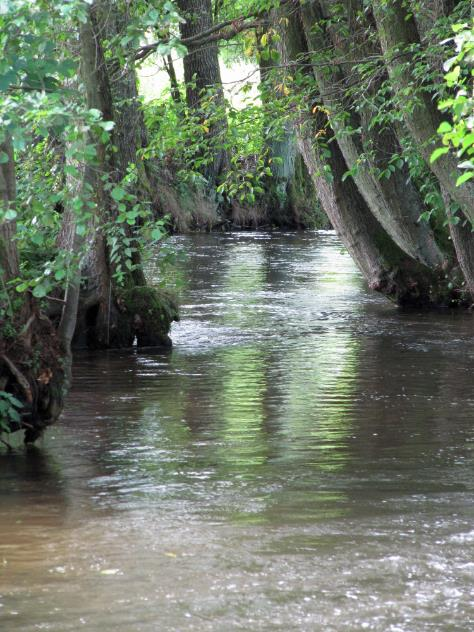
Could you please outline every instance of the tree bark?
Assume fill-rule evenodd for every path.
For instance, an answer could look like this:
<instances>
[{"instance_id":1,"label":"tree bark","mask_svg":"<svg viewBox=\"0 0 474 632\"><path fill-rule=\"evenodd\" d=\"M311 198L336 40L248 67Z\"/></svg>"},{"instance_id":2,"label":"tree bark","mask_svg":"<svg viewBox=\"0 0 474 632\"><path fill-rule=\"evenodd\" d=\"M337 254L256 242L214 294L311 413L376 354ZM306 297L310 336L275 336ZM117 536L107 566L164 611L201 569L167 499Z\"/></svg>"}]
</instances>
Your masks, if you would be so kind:
<instances>
[{"instance_id":1,"label":"tree bark","mask_svg":"<svg viewBox=\"0 0 474 632\"><path fill-rule=\"evenodd\" d=\"M348 167L338 143L331 130L326 112L308 103L308 109L313 115L300 113L297 128L298 144L323 207L337 232L367 281L370 288L378 291L401 305L436 305L448 301L445 282L434 272L408 255L399 247L372 213L365 199L361 194L354 179L345 177ZM292 56L302 54L307 56L309 47L304 38L300 38L298 43L290 42ZM323 131L322 141L317 140L318 132ZM320 152L320 142L325 153Z\"/></svg>"},{"instance_id":2,"label":"tree bark","mask_svg":"<svg viewBox=\"0 0 474 632\"><path fill-rule=\"evenodd\" d=\"M444 300L440 293L440 284L433 272L407 255L397 246L372 214L354 181L350 179L343 180L343 175L347 170L347 165L336 141L329 143L330 157L321 158L311 139L312 135L307 126L301 125L298 132L298 144L312 178L322 206L338 234L372 290L376 290L402 306L417 306L436 305ZM332 170L330 176L325 169L328 164Z\"/></svg>"},{"instance_id":3,"label":"tree bark","mask_svg":"<svg viewBox=\"0 0 474 632\"><path fill-rule=\"evenodd\" d=\"M203 45L188 45L188 52L184 58L184 77L186 85L186 102L190 111L205 119L211 118L215 119L210 126L208 135L210 148L214 155L213 162L203 169L203 174L207 179L211 187L218 183L220 174L229 166L229 159L224 145L227 129L227 122L225 112L225 103L219 64L217 42ZM212 27L212 0L178 0L178 7L185 22L179 25L182 38L188 38L207 30ZM203 100L211 95L212 107L203 108Z\"/></svg>"},{"instance_id":4,"label":"tree bark","mask_svg":"<svg viewBox=\"0 0 474 632\"><path fill-rule=\"evenodd\" d=\"M464 216L460 211L459 215L451 208L457 206L452 201L447 191L442 188L442 194L448 218L450 235L453 243L459 265L465 280L466 288L472 302L474 299L474 242L471 223Z\"/></svg>"},{"instance_id":5,"label":"tree bark","mask_svg":"<svg viewBox=\"0 0 474 632\"><path fill-rule=\"evenodd\" d=\"M93 221L99 228L91 231L88 237L89 244L82 268L84 284L81 298L75 344L84 342L84 335L87 346L100 348L110 346L110 328L116 317L116 311L112 303L112 271L109 267L105 237L102 231L102 226L110 217L110 201L103 185L102 175L108 175L114 179L115 166L113 157L107 154L107 147L91 135L87 141L95 146L97 156L92 186L94 193L93 199L96 209L96 217ZM82 23L80 33L81 59L80 74L85 87L86 107L100 110L104 121L114 121L113 103L108 74L100 39L98 35L97 15L99 15L100 4L93 4L89 10L87 22Z\"/></svg>"},{"instance_id":6,"label":"tree bark","mask_svg":"<svg viewBox=\"0 0 474 632\"><path fill-rule=\"evenodd\" d=\"M19 272L19 264L17 248L13 238L16 231L16 223L14 219L6 219L0 222L0 264L5 286L9 280L18 276ZM0 209L3 213L9 210L15 210L16 189L14 160L11 140L7 134L5 139L0 145L0 151L8 157L8 161L0 164Z\"/></svg>"},{"instance_id":7,"label":"tree bark","mask_svg":"<svg viewBox=\"0 0 474 632\"><path fill-rule=\"evenodd\" d=\"M268 156L271 173L265 183L265 199L267 220L274 226L290 228L322 228L325 224L324 215L321 211L316 192L298 147L296 135L290 112L286 121L280 123L277 130L273 129L275 114L274 109L275 97L285 98L282 87L286 82L286 76L295 72L290 66L291 60L296 61L292 56L291 44L300 39L300 31L285 7L271 12L265 31L274 30L279 36L273 44L271 34L269 44L279 54L279 60L275 61L265 56L265 48L259 44L260 95L264 114L264 150ZM264 31L257 31L258 44ZM286 68L282 75L281 67Z\"/></svg>"},{"instance_id":8,"label":"tree bark","mask_svg":"<svg viewBox=\"0 0 474 632\"><path fill-rule=\"evenodd\" d=\"M108 147L97 139L91 137L89 142L95 144L97 157L92 185L96 208L95 226L89 238L90 244L83 265L84 282L80 300L78 322L74 343L78 347L87 346L91 348L130 347L136 338L138 346L169 346L170 340L168 334L172 320L177 318L176 307L168 298L152 288L147 287L138 250L133 254L135 270L125 273L124 283L120 286L115 279L115 266L111 261L106 235L103 229L105 223L115 221L116 215L112 201L103 184L102 176L106 176L111 183L120 182L125 175L130 164L136 164L138 143L140 138L140 117L137 100L135 70L130 68L120 69L114 61L106 63L101 43L106 34L106 24L102 22L104 4L99 2L89 9L89 19L81 26L81 75L85 87L87 107L101 110L104 120L114 121L112 143L118 148L117 155L111 153ZM109 71L112 64L115 70L114 87L110 84ZM113 20L112 13L104 12L109 20ZM108 27L118 29L117 24Z\"/></svg>"},{"instance_id":9,"label":"tree bark","mask_svg":"<svg viewBox=\"0 0 474 632\"><path fill-rule=\"evenodd\" d=\"M165 69L168 75L170 82L170 88L171 96L173 100L177 105L181 105L181 95L178 82L173 60L171 54L170 54L163 58Z\"/></svg>"},{"instance_id":10,"label":"tree bark","mask_svg":"<svg viewBox=\"0 0 474 632\"><path fill-rule=\"evenodd\" d=\"M341 37L333 31L331 40L331 28L325 29L323 25L328 17L317 0L312 0L302 6L301 12L303 28L312 54L313 68L323 102L330 114L330 121L351 174L373 214L400 248L413 258L431 267L441 266L445 258L435 241L434 235L428 224L419 220L421 214L426 210L420 195L410 176L406 164L395 170L388 178L379 176L387 167L389 159L396 154L401 154L401 149L394 129L389 125L372 125L371 115L361 103L355 104L346 96L346 88L354 79L356 58L362 48L353 41L345 46ZM332 50L350 62L345 71L335 64Z\"/></svg>"}]
</instances>

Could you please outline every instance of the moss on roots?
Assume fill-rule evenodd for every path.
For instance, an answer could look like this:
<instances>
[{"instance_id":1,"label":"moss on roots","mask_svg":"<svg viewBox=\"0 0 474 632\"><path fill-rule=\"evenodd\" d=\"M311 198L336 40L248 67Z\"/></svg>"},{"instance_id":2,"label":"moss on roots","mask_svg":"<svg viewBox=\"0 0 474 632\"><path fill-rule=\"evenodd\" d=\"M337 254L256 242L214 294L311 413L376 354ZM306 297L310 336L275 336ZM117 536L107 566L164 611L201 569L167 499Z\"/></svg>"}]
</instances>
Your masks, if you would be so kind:
<instances>
[{"instance_id":1,"label":"moss on roots","mask_svg":"<svg viewBox=\"0 0 474 632\"><path fill-rule=\"evenodd\" d=\"M118 297L118 302L122 311L123 319L123 325L128 329L127 334L133 338L136 337L138 346L171 346L169 335L171 323L179 319L177 304L173 296L167 291L147 286L136 286L129 289L123 290Z\"/></svg>"}]
</instances>

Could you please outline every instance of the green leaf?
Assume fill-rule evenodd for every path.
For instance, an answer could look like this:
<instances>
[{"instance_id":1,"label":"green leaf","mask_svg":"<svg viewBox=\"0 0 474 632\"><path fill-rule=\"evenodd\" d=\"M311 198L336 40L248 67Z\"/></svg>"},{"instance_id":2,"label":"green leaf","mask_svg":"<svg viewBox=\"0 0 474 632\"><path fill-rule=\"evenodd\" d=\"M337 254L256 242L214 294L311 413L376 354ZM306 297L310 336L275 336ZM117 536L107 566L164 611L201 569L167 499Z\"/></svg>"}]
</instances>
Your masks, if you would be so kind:
<instances>
[{"instance_id":1,"label":"green leaf","mask_svg":"<svg viewBox=\"0 0 474 632\"><path fill-rule=\"evenodd\" d=\"M17 80L17 75L15 71L11 70L0 76L0 91L7 91L10 86L13 83Z\"/></svg>"},{"instance_id":2,"label":"green leaf","mask_svg":"<svg viewBox=\"0 0 474 632\"><path fill-rule=\"evenodd\" d=\"M469 133L464 137L462 141L462 145L463 149L465 149L470 146L474 144L474 132L470 132L472 133Z\"/></svg>"},{"instance_id":3,"label":"green leaf","mask_svg":"<svg viewBox=\"0 0 474 632\"><path fill-rule=\"evenodd\" d=\"M2 151L0 151L0 164L5 164L9 162L9 159L8 154Z\"/></svg>"},{"instance_id":4,"label":"green leaf","mask_svg":"<svg viewBox=\"0 0 474 632\"><path fill-rule=\"evenodd\" d=\"M437 133L444 134L449 132L452 130L452 126L446 121L443 121L439 126L437 131L439 132Z\"/></svg>"},{"instance_id":5,"label":"green leaf","mask_svg":"<svg viewBox=\"0 0 474 632\"><path fill-rule=\"evenodd\" d=\"M474 172L467 172L458 177L456 182L456 186L459 186L470 179L474 177Z\"/></svg>"},{"instance_id":6,"label":"green leaf","mask_svg":"<svg viewBox=\"0 0 474 632\"><path fill-rule=\"evenodd\" d=\"M102 116L102 112L98 109L94 108L90 108L92 109L89 109L89 113L92 118L99 121Z\"/></svg>"},{"instance_id":7,"label":"green leaf","mask_svg":"<svg viewBox=\"0 0 474 632\"><path fill-rule=\"evenodd\" d=\"M42 233L36 232L37 233L33 233L31 237L31 241L36 245L43 245L44 243L44 237Z\"/></svg>"},{"instance_id":8,"label":"green leaf","mask_svg":"<svg viewBox=\"0 0 474 632\"><path fill-rule=\"evenodd\" d=\"M118 186L117 186L111 191L111 195L114 200L118 202L123 199L126 195L126 191L122 188Z\"/></svg>"},{"instance_id":9,"label":"green leaf","mask_svg":"<svg viewBox=\"0 0 474 632\"><path fill-rule=\"evenodd\" d=\"M11 407L10 407L8 411L8 415L12 421L19 422L20 420L20 416L18 412L15 408Z\"/></svg>"},{"instance_id":10,"label":"green leaf","mask_svg":"<svg viewBox=\"0 0 474 632\"><path fill-rule=\"evenodd\" d=\"M1 395L4 397L14 406L18 408L23 408L23 403L14 396L7 392L5 392Z\"/></svg>"},{"instance_id":11,"label":"green leaf","mask_svg":"<svg viewBox=\"0 0 474 632\"><path fill-rule=\"evenodd\" d=\"M445 75L445 79L448 85L453 85L459 78L461 71L460 65L456 66L449 72Z\"/></svg>"},{"instance_id":12,"label":"green leaf","mask_svg":"<svg viewBox=\"0 0 474 632\"><path fill-rule=\"evenodd\" d=\"M64 168L64 173L71 176L78 177L80 174L78 168L72 165L65 165Z\"/></svg>"},{"instance_id":13,"label":"green leaf","mask_svg":"<svg viewBox=\"0 0 474 632\"><path fill-rule=\"evenodd\" d=\"M45 285L39 284L33 289L32 294L37 298L43 298L47 293L47 289Z\"/></svg>"},{"instance_id":14,"label":"green leaf","mask_svg":"<svg viewBox=\"0 0 474 632\"><path fill-rule=\"evenodd\" d=\"M436 161L439 157L449 152L449 148L447 147L441 147L436 149L435 149L431 155L430 159L430 163L432 163Z\"/></svg>"}]
</instances>

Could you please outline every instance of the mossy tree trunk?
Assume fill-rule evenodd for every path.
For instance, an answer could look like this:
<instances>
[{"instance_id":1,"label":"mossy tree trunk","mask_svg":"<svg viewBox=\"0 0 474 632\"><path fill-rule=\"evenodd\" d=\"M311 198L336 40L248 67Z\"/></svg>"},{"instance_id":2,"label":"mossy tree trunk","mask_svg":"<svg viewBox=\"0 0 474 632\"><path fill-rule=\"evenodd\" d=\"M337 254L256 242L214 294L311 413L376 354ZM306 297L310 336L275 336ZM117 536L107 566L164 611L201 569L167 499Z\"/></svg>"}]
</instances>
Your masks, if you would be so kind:
<instances>
[{"instance_id":1,"label":"mossy tree trunk","mask_svg":"<svg viewBox=\"0 0 474 632\"><path fill-rule=\"evenodd\" d=\"M167 346L170 342L168 332L172 321L177 315L175 306L157 290L147 287L138 250L133 253L133 269L125 274L122 282L118 283L115 266L112 261L106 233L103 228L106 224L116 222L117 214L114 203L104 184L104 176L111 183L118 183L125 175L129 164L136 164L140 132L140 123L134 70L120 73L114 79L115 87L112 91L109 75L110 64L106 64L101 42L107 33L105 20L108 14L103 11L103 3L99 2L91 6L87 22L82 25L80 34L81 50L81 76L85 87L87 107L99 110L104 120L114 122L111 142L120 150L115 154L95 137L90 139L96 149L96 162L93 185L96 214L95 222L100 228L92 232L83 267L84 278L74 345L79 347L100 348L129 347L136 341L139 346ZM131 300L137 291L140 297L139 301ZM149 297L149 303L146 307L145 296ZM114 96L119 105L115 107Z\"/></svg>"},{"instance_id":2,"label":"mossy tree trunk","mask_svg":"<svg viewBox=\"0 0 474 632\"><path fill-rule=\"evenodd\" d=\"M426 208L405 164L386 175L390 158L402 154L396 133L390 124L374 125L370 109L363 103L352 103L349 88L357 76L356 65L367 51L367 43L359 41L361 37L367 37L367 27L359 38L353 35L349 43L344 32L340 34L339 29L357 28L355 17L356 2L348 5L346 19L333 20L337 26L325 27L326 23L331 24L335 9L332 2L325 2L325 10L318 0L311 0L302 6L301 14L303 27L311 54L313 69L322 100L329 113L330 123L336 135L350 173L373 214L403 251L420 262L432 267L441 266L445 259L428 224L419 220ZM345 59L344 70L334 60L335 55ZM376 86L371 86L370 91L376 90Z\"/></svg>"},{"instance_id":3,"label":"mossy tree trunk","mask_svg":"<svg viewBox=\"0 0 474 632\"><path fill-rule=\"evenodd\" d=\"M426 162L442 186L453 200L458 204L467 218L474 223L474 180L467 181L461 186L455 186L458 174L457 159L453 152L449 152L434 162L430 161L432 152L439 143L437 131L442 119L432 95L425 89L419 89L419 80L414 74L416 70L416 53L421 47L420 39L415 20L406 3L399 0L373 0L372 5L378 33L391 81L392 90L402 100L408 101L407 106L402 108L404 119L409 130Z\"/></svg>"},{"instance_id":4,"label":"mossy tree trunk","mask_svg":"<svg viewBox=\"0 0 474 632\"><path fill-rule=\"evenodd\" d=\"M330 157L326 148L324 158L312 140L312 126L309 122L301 125L298 132L298 142L322 205L336 231L365 278L370 289L380 292L398 304L404 306L422 306L442 304L447 300L446 288L442 280L428 268L411 258L399 248L372 214L353 179L342 179L348 167L336 141L328 144Z\"/></svg>"},{"instance_id":5,"label":"mossy tree trunk","mask_svg":"<svg viewBox=\"0 0 474 632\"><path fill-rule=\"evenodd\" d=\"M408 101L407 106L402 109L405 123L427 165L438 180L446 205L448 216L452 216L450 209L453 202L458 208L455 218L450 220L450 231L457 258L464 275L468 289L473 297L474 281L474 240L471 225L474 220L474 184L472 180L456 187L456 181L459 174L456 155L450 151L434 162L430 160L432 152L439 143L437 130L443 118L436 106L434 95L421 86L419 80L414 74L416 70L416 51L422 51L423 47L414 16L402 2L392 0L388 3L375 0L372 5L380 41L391 81L392 90L397 97ZM426 22L419 25L427 33L428 26ZM444 11L450 10L450 5L444 5ZM441 72L441 68L433 68L434 71Z\"/></svg>"},{"instance_id":6,"label":"mossy tree trunk","mask_svg":"<svg viewBox=\"0 0 474 632\"><path fill-rule=\"evenodd\" d=\"M299 113L297 129L298 144L312 178L322 206L349 252L365 277L370 288L378 291L401 305L436 305L450 301L443 273L439 275L409 255L399 247L374 215L357 185L355 179L345 177L348 167L339 144L332 131L326 113L309 101L306 113ZM299 49L292 53L307 56L313 42L300 38ZM313 65L312 71L318 81L319 72ZM289 19L299 20L299 16L293 12ZM317 104L319 98L316 92L314 98Z\"/></svg>"},{"instance_id":7,"label":"mossy tree trunk","mask_svg":"<svg viewBox=\"0 0 474 632\"><path fill-rule=\"evenodd\" d=\"M5 139L0 145L0 151L8 157L8 161L0 164L0 204L2 209L5 213L9 210L15 211L16 187L14 163L14 158L11 140L7 134ZM13 238L16 232L15 223L15 219L7 217L0 223L0 265L6 279L12 279L19 275L19 266L18 253Z\"/></svg>"}]
</instances>

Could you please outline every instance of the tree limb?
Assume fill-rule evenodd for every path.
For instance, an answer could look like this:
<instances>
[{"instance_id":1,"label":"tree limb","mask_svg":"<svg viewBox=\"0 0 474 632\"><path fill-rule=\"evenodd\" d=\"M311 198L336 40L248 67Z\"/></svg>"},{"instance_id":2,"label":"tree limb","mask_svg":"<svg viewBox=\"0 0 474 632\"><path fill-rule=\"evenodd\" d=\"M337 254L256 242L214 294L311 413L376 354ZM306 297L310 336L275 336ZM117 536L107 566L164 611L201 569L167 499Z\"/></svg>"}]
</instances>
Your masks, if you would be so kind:
<instances>
[{"instance_id":1,"label":"tree limb","mask_svg":"<svg viewBox=\"0 0 474 632\"><path fill-rule=\"evenodd\" d=\"M239 18L226 20L190 37L181 39L180 43L188 47L200 46L221 40L228 40L243 31L258 27L262 25L262 18L269 12L265 11L261 11L251 15L243 16ZM145 59L155 51L160 44L166 44L171 41L168 37L140 47L135 54L134 61L140 61ZM291 2L293 0L281 0L279 7Z\"/></svg>"}]
</instances>

